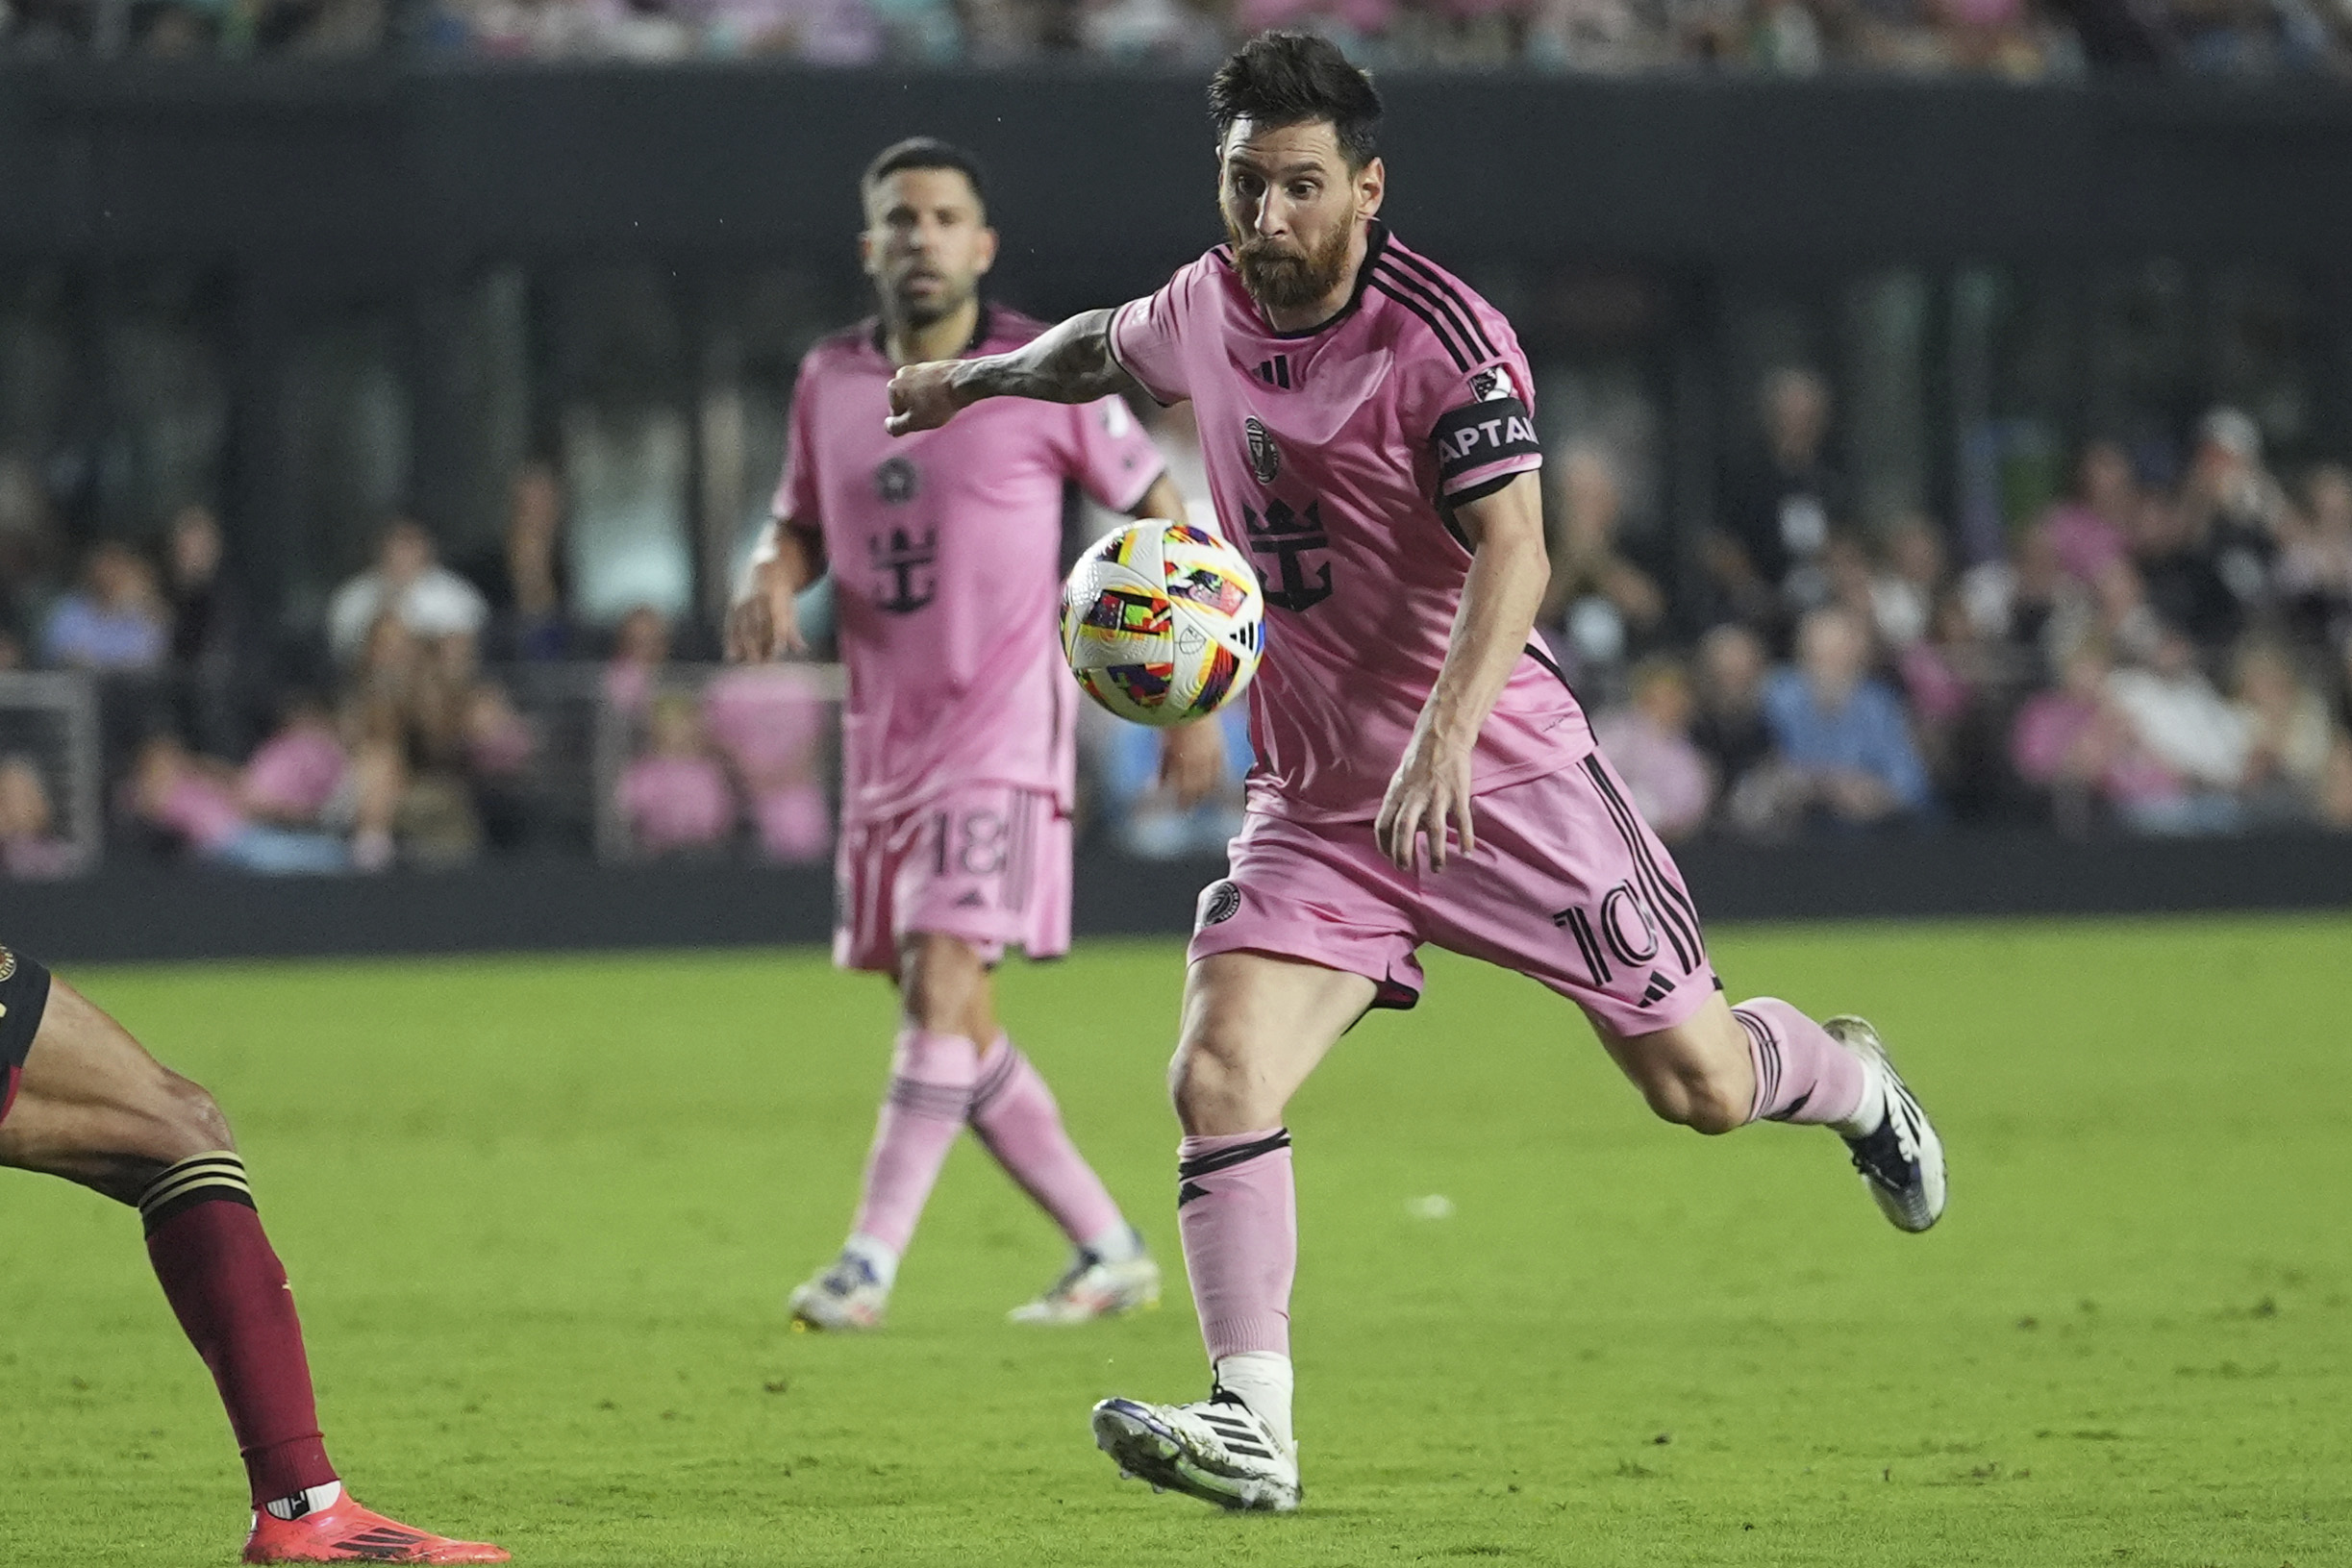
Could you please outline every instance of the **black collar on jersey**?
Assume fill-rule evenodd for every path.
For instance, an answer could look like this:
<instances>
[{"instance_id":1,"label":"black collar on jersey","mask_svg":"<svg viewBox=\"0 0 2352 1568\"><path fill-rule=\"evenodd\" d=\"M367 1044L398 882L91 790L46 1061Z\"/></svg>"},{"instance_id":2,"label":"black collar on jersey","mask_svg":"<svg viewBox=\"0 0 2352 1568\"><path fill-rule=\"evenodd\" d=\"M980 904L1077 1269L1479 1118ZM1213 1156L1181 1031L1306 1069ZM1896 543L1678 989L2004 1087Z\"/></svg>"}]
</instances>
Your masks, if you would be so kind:
<instances>
[{"instance_id":1,"label":"black collar on jersey","mask_svg":"<svg viewBox=\"0 0 2352 1568\"><path fill-rule=\"evenodd\" d=\"M973 332L969 339L953 357L959 359L970 357L989 339L993 329L992 309L984 298L979 304ZM878 315L874 318L869 336L873 347L888 361L887 326L883 318Z\"/></svg>"},{"instance_id":2,"label":"black collar on jersey","mask_svg":"<svg viewBox=\"0 0 2352 1568\"><path fill-rule=\"evenodd\" d=\"M1370 284L1375 266L1388 246L1389 236L1386 224L1375 217L1368 225L1366 253L1358 272L1350 297L1339 311L1318 324L1305 329L1283 332L1269 332L1269 336L1279 340L1292 340L1314 336L1338 325L1358 311ZM1238 278L1238 261L1234 259L1229 246L1224 248L1229 263L1235 265Z\"/></svg>"}]
</instances>

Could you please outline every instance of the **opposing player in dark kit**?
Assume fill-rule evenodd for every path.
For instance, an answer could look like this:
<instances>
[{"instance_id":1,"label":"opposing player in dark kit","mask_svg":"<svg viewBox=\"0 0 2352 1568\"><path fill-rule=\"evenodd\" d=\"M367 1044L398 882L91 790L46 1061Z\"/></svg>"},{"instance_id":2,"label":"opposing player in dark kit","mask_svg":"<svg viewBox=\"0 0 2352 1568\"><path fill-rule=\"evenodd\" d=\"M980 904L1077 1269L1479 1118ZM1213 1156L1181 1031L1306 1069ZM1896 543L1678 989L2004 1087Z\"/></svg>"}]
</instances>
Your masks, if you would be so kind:
<instances>
[{"instance_id":1,"label":"opposing player in dark kit","mask_svg":"<svg viewBox=\"0 0 2352 1568\"><path fill-rule=\"evenodd\" d=\"M242 1162L219 1108L203 1088L162 1066L117 1023L38 964L0 947L0 1164L63 1177L140 1210L151 1261L169 1303L216 1381L248 1471L254 1513L243 1560L258 1563L368 1561L448 1564L504 1562L510 1555L496 1546L449 1539L408 1527L363 1507L345 1492L322 1444L301 1329L285 1271L263 1233Z\"/></svg>"},{"instance_id":2,"label":"opposing player in dark kit","mask_svg":"<svg viewBox=\"0 0 2352 1568\"><path fill-rule=\"evenodd\" d=\"M1381 104L1369 81L1327 39L1269 33L1231 56L1211 85L1221 206L1230 238L1148 298L1072 318L1015 352L902 370L891 385L894 431L937 428L986 397L1088 400L1135 386L1194 407L1218 515L1260 559L1268 607L1264 663L1250 693L1255 769L1229 876L1202 895L1171 1081L1180 1122L1179 1229L1214 1381L1208 1400L1172 1406L1113 1398L1094 1408L1095 1440L1129 1473L1230 1507L1290 1509L1301 1494L1292 1432L1289 1307L1298 1248L1287 1102L1367 1008L1411 1006L1423 983L1414 950L1428 942L1528 974L1575 1003L1659 1116L1714 1134L1763 1119L1830 1125L1894 1225L1924 1231L1944 1207L1944 1165L1938 1137L1863 1020L1815 1021L1773 997L1726 1004L1679 873L1594 743L1583 711L1531 633L1547 578L1530 372L1508 322L1462 282L1403 244L1379 221L1387 172L1373 146Z\"/></svg>"}]
</instances>

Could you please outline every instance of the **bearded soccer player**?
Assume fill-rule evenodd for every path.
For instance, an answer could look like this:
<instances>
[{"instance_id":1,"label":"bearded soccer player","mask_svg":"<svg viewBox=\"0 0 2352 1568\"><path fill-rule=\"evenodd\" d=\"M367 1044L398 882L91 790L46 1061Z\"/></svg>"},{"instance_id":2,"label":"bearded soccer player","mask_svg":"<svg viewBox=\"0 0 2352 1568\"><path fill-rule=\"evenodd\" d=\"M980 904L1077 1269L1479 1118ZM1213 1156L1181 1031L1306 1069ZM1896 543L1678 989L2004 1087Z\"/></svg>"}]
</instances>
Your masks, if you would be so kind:
<instances>
[{"instance_id":1,"label":"bearded soccer player","mask_svg":"<svg viewBox=\"0 0 2352 1568\"><path fill-rule=\"evenodd\" d=\"M254 1514L243 1560L254 1563L372 1561L448 1564L504 1562L509 1553L492 1545L453 1540L410 1528L363 1507L346 1493L322 1443L303 1337L286 1275L262 1228L246 1172L221 1110L203 1088L163 1067L117 1023L37 962L0 947L0 1164L60 1176L139 1209L152 1266L175 1313L215 1380L247 1467Z\"/></svg>"},{"instance_id":2,"label":"bearded soccer player","mask_svg":"<svg viewBox=\"0 0 2352 1568\"><path fill-rule=\"evenodd\" d=\"M837 964L889 975L901 993L902 1020L853 1230L837 1260L791 1293L795 1322L836 1332L877 1328L929 1192L959 1132L965 1126L1070 1238L1075 1258L1057 1283L1012 1314L1015 1321L1065 1325L1157 1303L1159 1267L1067 1134L1046 1083L996 1023L989 972L1011 945L1049 958L1068 947L1077 692L1058 651L1062 499L1072 480L1105 507L1141 516L1182 517L1184 506L1152 444L1114 395L1069 408L1007 403L956 429L899 442L884 431L888 380L901 364L1019 348L1043 327L982 300L977 288L997 252L977 161L948 144L921 137L886 149L863 176L863 261L878 291L880 316L816 345L799 369L774 520L730 624L730 655L757 660L800 647L793 595L830 570L846 678ZM1171 733L1164 769L1181 797L1204 794L1222 767L1217 731L1211 724Z\"/></svg>"},{"instance_id":3,"label":"bearded soccer player","mask_svg":"<svg viewBox=\"0 0 2352 1568\"><path fill-rule=\"evenodd\" d=\"M1373 146L1380 103L1370 82L1325 39L1269 33L1231 56L1211 85L1222 209L1230 238L1147 299L1072 318L1013 354L904 369L892 385L893 430L931 429L988 397L1088 400L1130 386L1195 407L1217 511L1259 557L1271 608L1251 715L1258 761L1229 876L1201 896L1171 1084L1180 1123L1179 1228L1214 1380L1208 1400L1173 1406L1112 1398L1094 1407L1094 1436L1125 1472L1229 1507L1289 1509L1299 1502L1288 1312L1298 1246L1287 1102L1336 1041L1369 1007L1410 1007L1423 983L1414 950L1428 942L1530 975L1575 1003L1659 1116L1714 1134L1764 1119L1834 1128L1888 1218L1907 1232L1933 1225L1945 1200L1940 1144L1866 1022L1812 1019L1771 997L1727 1005L1706 953L1688 892L1530 629L1547 579L1528 368L1508 322L1456 278L1403 244L1379 222L1386 170Z\"/></svg>"}]
</instances>

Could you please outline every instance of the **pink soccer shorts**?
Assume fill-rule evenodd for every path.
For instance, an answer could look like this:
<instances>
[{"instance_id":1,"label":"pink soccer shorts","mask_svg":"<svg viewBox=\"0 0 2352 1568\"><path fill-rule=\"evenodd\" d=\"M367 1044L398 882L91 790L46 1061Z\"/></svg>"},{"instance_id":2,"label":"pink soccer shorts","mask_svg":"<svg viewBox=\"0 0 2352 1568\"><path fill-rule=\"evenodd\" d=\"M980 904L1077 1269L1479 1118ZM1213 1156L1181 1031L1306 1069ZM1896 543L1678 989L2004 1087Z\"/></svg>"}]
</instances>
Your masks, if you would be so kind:
<instances>
[{"instance_id":1,"label":"pink soccer shorts","mask_svg":"<svg viewBox=\"0 0 2352 1568\"><path fill-rule=\"evenodd\" d=\"M1705 950L1691 899L1669 854L1631 806L1624 786L1597 752L1564 770L1482 794L1473 802L1474 855L1452 854L1442 873L1400 871L1379 851L1370 823L1307 824L1252 810L1230 849L1230 875L1201 894L1189 958L1240 950L1285 957L1364 976L1380 987L1376 1007L1410 1008L1425 984L1415 950L1428 943L1529 976L1576 1003L1622 1036L1671 1027L1691 1015L1719 985Z\"/></svg>"},{"instance_id":2,"label":"pink soccer shorts","mask_svg":"<svg viewBox=\"0 0 2352 1568\"><path fill-rule=\"evenodd\" d=\"M976 784L951 789L914 811L869 823L845 825L837 856L836 964L843 968L895 973L899 943L909 933L933 933L961 938L991 965L1014 945L1033 958L1058 957L1069 949L1072 836L1071 822L1051 795L1007 785Z\"/></svg>"}]
</instances>

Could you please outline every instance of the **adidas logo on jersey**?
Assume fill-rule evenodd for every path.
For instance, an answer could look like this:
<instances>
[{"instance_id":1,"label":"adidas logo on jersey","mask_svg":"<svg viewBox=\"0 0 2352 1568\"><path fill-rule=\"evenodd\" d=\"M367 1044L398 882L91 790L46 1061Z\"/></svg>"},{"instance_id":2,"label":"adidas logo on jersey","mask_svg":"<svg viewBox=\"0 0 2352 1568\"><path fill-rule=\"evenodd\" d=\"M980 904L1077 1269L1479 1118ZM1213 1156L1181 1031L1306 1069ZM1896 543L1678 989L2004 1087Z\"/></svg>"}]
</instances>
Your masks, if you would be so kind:
<instances>
[{"instance_id":1,"label":"adidas logo on jersey","mask_svg":"<svg viewBox=\"0 0 2352 1568\"><path fill-rule=\"evenodd\" d=\"M1282 389L1291 389L1293 384L1291 368L1287 355L1277 355L1260 363L1251 372L1254 377L1264 385Z\"/></svg>"}]
</instances>

